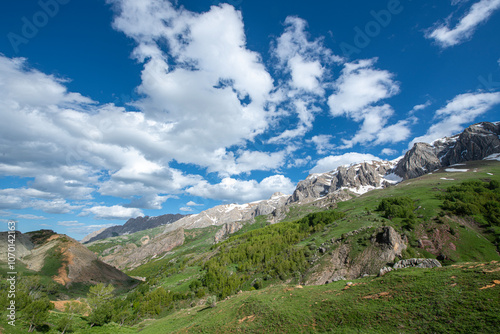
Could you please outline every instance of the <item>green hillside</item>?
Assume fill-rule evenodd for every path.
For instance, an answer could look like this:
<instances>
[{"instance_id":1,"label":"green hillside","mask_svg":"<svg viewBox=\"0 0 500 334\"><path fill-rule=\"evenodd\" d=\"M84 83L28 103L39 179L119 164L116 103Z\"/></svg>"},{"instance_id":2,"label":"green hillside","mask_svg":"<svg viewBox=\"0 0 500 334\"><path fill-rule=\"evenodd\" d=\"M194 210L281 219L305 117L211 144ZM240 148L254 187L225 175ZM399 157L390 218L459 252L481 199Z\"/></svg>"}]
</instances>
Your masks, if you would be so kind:
<instances>
[{"instance_id":1,"label":"green hillside","mask_svg":"<svg viewBox=\"0 0 500 334\"><path fill-rule=\"evenodd\" d=\"M315 205L293 206L283 222L271 225L263 215L246 224L241 230L217 245L212 244L219 226L185 230L185 243L126 274L145 277L145 282L129 292L116 291L114 300L105 301L88 316L78 315L74 320L74 333L127 333L141 330L145 333L183 333L278 332L288 333L359 332L456 332L495 333L500 323L500 268L499 264L500 218L500 163L496 161L478 161L438 171L385 189L375 190L346 202L338 203L334 209L323 211ZM390 227L408 246L393 262L382 261L378 256L381 252L378 237ZM445 267L429 269L401 269L377 278L380 267L392 265L401 258L437 258ZM152 237L160 231L156 228L127 236L106 239L90 245L89 249L99 254L110 248L132 242L138 245L145 236ZM332 259L341 253L347 279L314 286L310 285L332 274ZM56 311L50 317L51 329L66 315ZM452 169L468 169L466 173ZM346 288L346 281L354 284Z\"/></svg>"}]
</instances>

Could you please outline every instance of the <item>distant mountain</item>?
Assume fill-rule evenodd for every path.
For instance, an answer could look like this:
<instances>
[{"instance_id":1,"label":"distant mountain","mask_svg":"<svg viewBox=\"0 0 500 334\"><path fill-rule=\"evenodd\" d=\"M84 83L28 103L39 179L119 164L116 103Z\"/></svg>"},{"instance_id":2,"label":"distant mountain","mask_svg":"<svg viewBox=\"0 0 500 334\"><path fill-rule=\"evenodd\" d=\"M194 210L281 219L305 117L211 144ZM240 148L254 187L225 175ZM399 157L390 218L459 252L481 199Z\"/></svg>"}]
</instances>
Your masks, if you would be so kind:
<instances>
[{"instance_id":1,"label":"distant mountain","mask_svg":"<svg viewBox=\"0 0 500 334\"><path fill-rule=\"evenodd\" d=\"M227 204L216 206L197 214L182 218L174 223L166 226L165 229L166 232L174 230L181 227L186 229L197 228L201 228L213 225L221 225L238 221L247 221L261 215L269 215L275 213L285 205L291 195L287 195L278 192L273 194L270 199L243 204Z\"/></svg>"},{"instance_id":2,"label":"distant mountain","mask_svg":"<svg viewBox=\"0 0 500 334\"><path fill-rule=\"evenodd\" d=\"M251 222L256 216L267 215L267 221L274 223L282 221L294 206L310 205L322 208L335 207L337 202L342 202L376 189L382 189L408 179L416 178L440 168L475 160L480 160L500 152L500 123L484 122L472 125L457 135L437 140L431 144L417 143L402 157L391 161L368 161L348 166L341 166L331 172L311 174L304 180L299 182L292 196L276 192L270 199L243 204L225 204L214 207L197 214L184 217L171 222L157 225L164 225L163 234L169 234L182 229L204 228L210 226L222 226L214 241L218 242L242 228L245 222ZM132 268L143 263L152 253L154 257L162 252L141 251L145 244L136 249L125 250L119 247L108 252L104 260L121 268ZM141 217L129 220L125 225L110 228L87 240L93 241L116 235L131 233L147 226L147 222L156 221L165 216L156 217ZM147 241L148 249L166 249L164 236ZM135 261L124 259L134 252L140 255ZM176 245L182 244L184 240L178 236L174 238ZM127 228L132 225L135 229Z\"/></svg>"},{"instance_id":3,"label":"distant mountain","mask_svg":"<svg viewBox=\"0 0 500 334\"><path fill-rule=\"evenodd\" d=\"M166 214L161 216L151 217L147 216L134 218L129 219L124 225L118 225L114 226L91 233L81 240L83 244L112 237L130 234L148 229L154 228L162 225L166 225L171 224L187 216L180 214Z\"/></svg>"},{"instance_id":4,"label":"distant mountain","mask_svg":"<svg viewBox=\"0 0 500 334\"><path fill-rule=\"evenodd\" d=\"M95 254L77 241L65 235L57 234L50 230L41 230L27 233L16 232L16 258L29 269L43 275L51 277L54 281L65 286L69 286L74 283L94 284L102 282L123 285L129 285L136 281L114 267L107 264L99 260ZM8 232L0 232L0 247L7 250L7 236ZM6 262L7 253L3 252L0 255L0 261Z\"/></svg>"},{"instance_id":5,"label":"distant mountain","mask_svg":"<svg viewBox=\"0 0 500 334\"><path fill-rule=\"evenodd\" d=\"M296 189L286 205L319 201L324 205L328 203L343 201L350 199L352 195L360 195L374 189L379 189L396 184L404 180L418 177L440 168L468 161L481 160L495 153L500 153L500 122L493 123L483 122L469 126L460 134L450 137L439 139L430 144L424 143L416 143L403 157L390 161L372 161L346 166L341 166L330 172L309 175L305 180L299 182Z\"/></svg>"},{"instance_id":6,"label":"distant mountain","mask_svg":"<svg viewBox=\"0 0 500 334\"><path fill-rule=\"evenodd\" d=\"M437 140L430 144L424 143L416 143L405 155L398 163L393 172L405 179L409 179L417 177L433 171L439 168L467 161L481 160L495 153L500 153L500 122L491 123L489 122L482 122L470 126L461 133L457 135Z\"/></svg>"}]
</instances>

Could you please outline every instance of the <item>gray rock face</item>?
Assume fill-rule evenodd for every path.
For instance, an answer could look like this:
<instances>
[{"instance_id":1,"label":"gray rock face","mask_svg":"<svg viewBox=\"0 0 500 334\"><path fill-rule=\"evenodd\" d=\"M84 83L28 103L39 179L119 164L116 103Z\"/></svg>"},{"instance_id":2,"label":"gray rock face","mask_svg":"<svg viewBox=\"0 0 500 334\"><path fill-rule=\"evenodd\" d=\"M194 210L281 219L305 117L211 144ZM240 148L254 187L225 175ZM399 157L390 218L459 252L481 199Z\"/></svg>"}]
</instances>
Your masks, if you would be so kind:
<instances>
[{"instance_id":1,"label":"gray rock face","mask_svg":"<svg viewBox=\"0 0 500 334\"><path fill-rule=\"evenodd\" d=\"M402 160L398 163L395 169L395 173L405 179L415 178L423 175L441 167L441 163L438 157L438 152L436 148L426 143L416 143L405 155Z\"/></svg>"},{"instance_id":2,"label":"gray rock face","mask_svg":"<svg viewBox=\"0 0 500 334\"><path fill-rule=\"evenodd\" d=\"M168 214L160 216L152 217L147 216L134 218L129 219L124 225L119 225L110 227L100 231L100 233L95 232L85 237L81 242L83 243L87 243L112 237L129 234L160 226L165 225L171 224L186 216L181 214Z\"/></svg>"},{"instance_id":3,"label":"gray rock face","mask_svg":"<svg viewBox=\"0 0 500 334\"><path fill-rule=\"evenodd\" d=\"M298 202L305 203L317 200L319 198L330 196L332 200L336 201L350 199L350 196L341 195L346 190L356 194L361 194L369 190L376 188L382 188L388 185L388 181L383 178L394 166L391 162L386 161L370 162L366 162L349 166L340 166L334 171L327 173L309 175L305 180L299 182L296 189L290 198L287 204L298 203Z\"/></svg>"},{"instance_id":4,"label":"gray rock face","mask_svg":"<svg viewBox=\"0 0 500 334\"><path fill-rule=\"evenodd\" d=\"M243 227L243 224L240 222L231 222L233 223L228 223L224 224L221 228L215 235L214 239L214 243L217 243L221 241L230 235L235 233Z\"/></svg>"},{"instance_id":5,"label":"gray rock face","mask_svg":"<svg viewBox=\"0 0 500 334\"><path fill-rule=\"evenodd\" d=\"M440 267L442 266L440 262L439 261L435 259L423 258L411 258L413 259L402 260L397 262L393 267L395 269L400 269L412 267L423 268L429 268Z\"/></svg>"},{"instance_id":6,"label":"gray rock face","mask_svg":"<svg viewBox=\"0 0 500 334\"><path fill-rule=\"evenodd\" d=\"M441 263L437 259L421 258L413 258L411 259L401 260L395 263L393 267L384 267L380 269L379 276L382 276L389 272L394 270L408 268L412 267L419 268L427 268L442 267Z\"/></svg>"},{"instance_id":7,"label":"gray rock face","mask_svg":"<svg viewBox=\"0 0 500 334\"><path fill-rule=\"evenodd\" d=\"M321 285L330 282L342 279L353 279L361 277L364 275L377 274L384 265L388 262L393 262L396 257L402 256L402 252L407 248L406 244L402 237L391 227L383 227L376 230L371 238L370 243L361 253L354 257L352 256L350 244L339 240L332 240L332 244L336 244L339 246L332 246L333 250L329 252L323 252L328 258L326 262L318 264L312 269L313 273L306 284ZM360 229L359 232L354 230L351 236L363 231L365 229Z\"/></svg>"},{"instance_id":8,"label":"gray rock face","mask_svg":"<svg viewBox=\"0 0 500 334\"><path fill-rule=\"evenodd\" d=\"M460 134L438 140L431 144L421 143L416 143L405 155L398 163L394 170L395 173L404 179L416 178L441 167L446 167L461 162L477 160L481 160L492 154L500 153L500 123L481 122L477 124L471 125Z\"/></svg>"}]
</instances>

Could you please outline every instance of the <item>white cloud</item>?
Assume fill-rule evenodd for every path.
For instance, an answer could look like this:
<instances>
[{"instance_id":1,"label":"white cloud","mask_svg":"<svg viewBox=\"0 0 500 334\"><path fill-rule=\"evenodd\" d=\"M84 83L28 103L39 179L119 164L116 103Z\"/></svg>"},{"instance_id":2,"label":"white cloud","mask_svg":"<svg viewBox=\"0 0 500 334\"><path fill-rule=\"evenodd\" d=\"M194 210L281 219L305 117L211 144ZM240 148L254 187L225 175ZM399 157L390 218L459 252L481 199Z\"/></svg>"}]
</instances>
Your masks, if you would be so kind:
<instances>
[{"instance_id":1,"label":"white cloud","mask_svg":"<svg viewBox=\"0 0 500 334\"><path fill-rule=\"evenodd\" d=\"M188 206L185 207L182 207L178 210L185 212L192 212L193 210L194 209Z\"/></svg>"},{"instance_id":2,"label":"white cloud","mask_svg":"<svg viewBox=\"0 0 500 334\"><path fill-rule=\"evenodd\" d=\"M15 216L19 219L37 220L46 220L47 218L43 216L41 216L30 214L18 214Z\"/></svg>"},{"instance_id":3,"label":"white cloud","mask_svg":"<svg viewBox=\"0 0 500 334\"><path fill-rule=\"evenodd\" d=\"M269 140L270 143L281 143L302 137L311 130L315 117L321 110L316 104L324 102L325 94L325 89L332 86L332 79L331 66L344 60L340 57L334 55L332 51L324 46L321 38L312 40L306 30L307 22L297 17L288 16L285 21L285 30L274 42L271 52L277 64L277 70L283 77L278 84L279 89L272 95L271 100L276 106L279 114L283 116L296 117L296 127L282 131L279 135Z\"/></svg>"},{"instance_id":4,"label":"white cloud","mask_svg":"<svg viewBox=\"0 0 500 334\"><path fill-rule=\"evenodd\" d=\"M290 179L281 175L274 175L263 179L260 183L254 180L244 181L231 178L225 178L218 184L209 184L208 182L204 181L192 187L187 189L187 192L192 195L229 202L245 203L268 198L275 192L291 193L295 190L295 186Z\"/></svg>"},{"instance_id":5,"label":"white cloud","mask_svg":"<svg viewBox=\"0 0 500 334\"><path fill-rule=\"evenodd\" d=\"M412 109L409 114L412 115L416 113L418 111L424 110L425 109L431 105L432 105L432 102L429 100L423 104L415 105Z\"/></svg>"},{"instance_id":6,"label":"white cloud","mask_svg":"<svg viewBox=\"0 0 500 334\"><path fill-rule=\"evenodd\" d=\"M290 161L287 166L289 168L296 168L303 167L309 164L312 159L311 156L307 156L304 158L295 158Z\"/></svg>"},{"instance_id":7,"label":"white cloud","mask_svg":"<svg viewBox=\"0 0 500 334\"><path fill-rule=\"evenodd\" d=\"M77 221L60 221L56 224L60 226L70 227L74 227L85 226L85 224Z\"/></svg>"},{"instance_id":8,"label":"white cloud","mask_svg":"<svg viewBox=\"0 0 500 334\"><path fill-rule=\"evenodd\" d=\"M226 175L237 174L250 168L243 166L231 169L237 162L238 157L228 153L221 155L222 151L231 146L244 146L245 142L264 132L273 113L267 109L267 102L274 87L272 78L262 63L260 55L246 48L246 41L241 13L229 5L212 6L208 12L199 14L175 8L167 1L152 1L112 0L118 13L113 24L116 29L135 39L138 45L133 54L144 66L141 84L137 91L147 96L135 104L148 116L170 126L163 132L165 156L182 163L192 163ZM165 40L169 49L164 51Z\"/></svg>"},{"instance_id":9,"label":"white cloud","mask_svg":"<svg viewBox=\"0 0 500 334\"><path fill-rule=\"evenodd\" d=\"M450 28L449 17L446 22L438 25L426 34L426 38L434 39L441 47L446 48L462 43L470 38L480 24L486 22L491 17L494 12L500 8L500 0L480 0L472 5L469 10L459 21L454 28Z\"/></svg>"},{"instance_id":10,"label":"white cloud","mask_svg":"<svg viewBox=\"0 0 500 334\"><path fill-rule=\"evenodd\" d=\"M313 143L316 147L318 154L324 154L326 153L333 148L333 146L330 141L331 141L332 137L331 135L316 135L311 138L308 142L309 142Z\"/></svg>"},{"instance_id":11,"label":"white cloud","mask_svg":"<svg viewBox=\"0 0 500 334\"><path fill-rule=\"evenodd\" d=\"M415 142L424 142L429 143L441 138L452 135L462 130L465 124L473 122L475 118L493 108L495 105L500 104L500 92L492 93L479 93L469 93L458 95L452 100L448 102L446 106L436 111L434 118L439 121L431 126L425 135L415 138L409 145L411 148Z\"/></svg>"},{"instance_id":12,"label":"white cloud","mask_svg":"<svg viewBox=\"0 0 500 334\"><path fill-rule=\"evenodd\" d=\"M135 218L139 216L145 216L141 210L134 208L127 208L119 205L109 206L96 206L89 208L85 208L82 212L81 216L86 215L93 214L95 219L108 219L112 220L113 219L122 220L131 218Z\"/></svg>"},{"instance_id":13,"label":"white cloud","mask_svg":"<svg viewBox=\"0 0 500 334\"><path fill-rule=\"evenodd\" d=\"M345 165L349 165L354 163L358 163L366 161L372 161L381 160L381 159L371 154L363 154L354 152L350 152L342 155L334 156L329 156L321 159L317 162L315 168L311 169L311 173L323 173L332 171L336 169L337 167Z\"/></svg>"},{"instance_id":14,"label":"white cloud","mask_svg":"<svg viewBox=\"0 0 500 334\"><path fill-rule=\"evenodd\" d=\"M388 148L384 148L383 150L382 148L381 154L384 155L391 156L396 154L397 152L396 150Z\"/></svg>"},{"instance_id":15,"label":"white cloud","mask_svg":"<svg viewBox=\"0 0 500 334\"><path fill-rule=\"evenodd\" d=\"M399 93L399 83L395 82L392 73L384 70L374 69L377 58L345 64L340 77L335 84L335 92L327 99L331 114L335 117L344 116L352 119L357 122L362 122L362 126L351 139L343 139L344 144L341 149L351 148L358 143L367 144L372 143L376 145L389 142L393 143L407 139L409 135L408 121L402 120L392 125L387 126L388 120L395 112L389 104L380 105L379 102Z\"/></svg>"},{"instance_id":16,"label":"white cloud","mask_svg":"<svg viewBox=\"0 0 500 334\"><path fill-rule=\"evenodd\" d=\"M200 204L196 203L193 201L189 201L189 202L185 204L188 206L204 206L204 204Z\"/></svg>"},{"instance_id":17,"label":"white cloud","mask_svg":"<svg viewBox=\"0 0 500 334\"><path fill-rule=\"evenodd\" d=\"M391 97L399 93L399 84L393 80L394 75L388 71L375 69L373 67L377 59L375 58L345 64L340 77L335 84L335 93L330 96L328 100L328 105L333 116L346 116L360 122L364 117L365 108L384 99Z\"/></svg>"}]
</instances>

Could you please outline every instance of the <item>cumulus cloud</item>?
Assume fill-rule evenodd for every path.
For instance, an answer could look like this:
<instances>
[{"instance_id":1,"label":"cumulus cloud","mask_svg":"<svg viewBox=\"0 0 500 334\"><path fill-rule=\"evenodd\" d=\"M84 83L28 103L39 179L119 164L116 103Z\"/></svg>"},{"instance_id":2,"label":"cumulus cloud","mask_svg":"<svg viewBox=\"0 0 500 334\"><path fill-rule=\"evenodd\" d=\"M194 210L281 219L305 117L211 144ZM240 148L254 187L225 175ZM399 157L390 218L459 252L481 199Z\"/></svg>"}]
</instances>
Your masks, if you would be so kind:
<instances>
[{"instance_id":1,"label":"cumulus cloud","mask_svg":"<svg viewBox=\"0 0 500 334\"><path fill-rule=\"evenodd\" d=\"M391 156L396 154L397 152L396 150L389 148L384 148L383 150L382 148L381 154L384 155Z\"/></svg>"},{"instance_id":2,"label":"cumulus cloud","mask_svg":"<svg viewBox=\"0 0 500 334\"><path fill-rule=\"evenodd\" d=\"M192 212L193 210L194 209L188 206L184 206L186 207L182 207L178 210L185 212Z\"/></svg>"},{"instance_id":3,"label":"cumulus cloud","mask_svg":"<svg viewBox=\"0 0 500 334\"><path fill-rule=\"evenodd\" d=\"M469 39L470 39L479 25L485 22L492 16L494 12L500 8L500 0L480 0L472 5L469 10L458 22L455 27L450 28L450 24L451 18L448 18L445 23L438 24L437 26L429 30L426 35L426 38L433 39L443 48L445 48L460 44Z\"/></svg>"},{"instance_id":4,"label":"cumulus cloud","mask_svg":"<svg viewBox=\"0 0 500 334\"><path fill-rule=\"evenodd\" d=\"M269 198L275 192L281 192L290 194L294 191L295 186L290 179L282 175L274 175L263 179L260 183L254 180L239 180L232 178L224 178L219 184L209 184L206 180L186 190L187 192L192 195L229 202L245 203L262 199Z\"/></svg>"},{"instance_id":5,"label":"cumulus cloud","mask_svg":"<svg viewBox=\"0 0 500 334\"><path fill-rule=\"evenodd\" d=\"M340 77L335 84L335 93L330 96L328 100L330 111L333 116L346 116L358 121L363 120L365 113L365 108L384 99L391 97L399 93L399 84L394 81L394 75L388 71L375 69L374 65L377 59L364 60L345 64Z\"/></svg>"},{"instance_id":6,"label":"cumulus cloud","mask_svg":"<svg viewBox=\"0 0 500 334\"><path fill-rule=\"evenodd\" d=\"M189 202L185 204L188 206L204 206L204 204L200 204L196 203L193 201L189 201Z\"/></svg>"},{"instance_id":7,"label":"cumulus cloud","mask_svg":"<svg viewBox=\"0 0 500 334\"><path fill-rule=\"evenodd\" d=\"M89 208L85 208L79 216L85 216L93 213L95 219L118 220L122 220L131 218L135 218L139 216L144 216L143 212L136 208L128 208L118 205L112 206L96 206Z\"/></svg>"},{"instance_id":8,"label":"cumulus cloud","mask_svg":"<svg viewBox=\"0 0 500 334\"><path fill-rule=\"evenodd\" d=\"M317 135L312 137L309 141L309 142L314 144L319 155L320 154L324 154L326 153L334 147L331 143L332 136L330 135Z\"/></svg>"},{"instance_id":9,"label":"cumulus cloud","mask_svg":"<svg viewBox=\"0 0 500 334\"><path fill-rule=\"evenodd\" d=\"M307 22L301 18L290 16L285 19L285 30L273 43L271 51L276 63L276 69L283 77L278 84L279 88L273 95L271 100L280 114L295 120L295 128L289 128L269 140L270 143L280 143L303 137L312 128L314 119L321 109L316 105L325 101L325 89L332 86L332 76L331 69L333 65L339 64L343 61L341 57L334 55L332 51L324 46L322 38L312 39L306 31Z\"/></svg>"},{"instance_id":10,"label":"cumulus cloud","mask_svg":"<svg viewBox=\"0 0 500 334\"><path fill-rule=\"evenodd\" d=\"M411 148L415 142L424 142L429 143L446 136L455 134L463 129L464 125L473 122L479 116L492 109L495 105L500 104L500 92L492 93L487 93L478 92L474 93L467 93L459 95L448 102L446 106L436 111L434 118L437 122L431 126L425 135L413 139L409 145Z\"/></svg>"},{"instance_id":11,"label":"cumulus cloud","mask_svg":"<svg viewBox=\"0 0 500 334\"><path fill-rule=\"evenodd\" d=\"M393 143L407 139L409 135L409 124L407 120L402 120L392 125L387 126L389 118L395 113L389 104L380 104L379 102L398 94L400 90L398 82L394 81L394 75L388 71L376 69L374 65L378 59L374 58L345 64L341 75L335 84L335 92L327 99L331 114L335 117L345 116L357 122L362 122L361 129L350 139L343 139L344 144L339 148L344 149L350 148L359 143L371 143L377 145L389 142Z\"/></svg>"},{"instance_id":12,"label":"cumulus cloud","mask_svg":"<svg viewBox=\"0 0 500 334\"><path fill-rule=\"evenodd\" d=\"M366 161L372 161L381 160L381 159L371 154L365 154L352 152L341 155L333 156L329 156L321 159L317 162L315 166L310 172L313 173L322 173L329 172L335 170L338 166L349 165L355 163L360 163Z\"/></svg>"}]
</instances>

